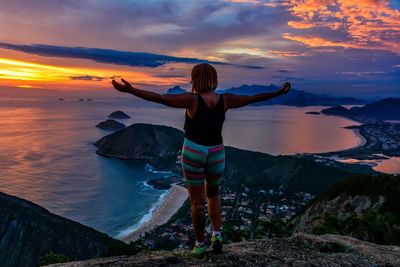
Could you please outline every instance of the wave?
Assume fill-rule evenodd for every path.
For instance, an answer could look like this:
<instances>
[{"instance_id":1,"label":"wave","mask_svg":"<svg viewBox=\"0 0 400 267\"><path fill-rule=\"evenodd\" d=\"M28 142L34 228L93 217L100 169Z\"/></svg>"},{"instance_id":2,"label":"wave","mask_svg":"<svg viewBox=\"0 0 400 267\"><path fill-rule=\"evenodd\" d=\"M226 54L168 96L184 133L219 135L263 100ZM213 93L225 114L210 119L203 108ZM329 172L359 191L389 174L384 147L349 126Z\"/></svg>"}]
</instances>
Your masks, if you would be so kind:
<instances>
[{"instance_id":1,"label":"wave","mask_svg":"<svg viewBox=\"0 0 400 267\"><path fill-rule=\"evenodd\" d=\"M156 170L156 168L152 166L148 163L146 163L145 168L146 171L153 173L161 174L165 174L167 175L163 177L166 178L167 178L174 174L172 171L164 171Z\"/></svg>"},{"instance_id":2,"label":"wave","mask_svg":"<svg viewBox=\"0 0 400 267\"><path fill-rule=\"evenodd\" d=\"M160 195L158 199L155 203L150 209L140 220L140 221L129 227L119 232L117 235L113 236L114 238L119 239L120 239L130 234L138 229L143 225L151 220L152 217L154 212L161 203L162 203L169 192L169 189L168 191Z\"/></svg>"}]
</instances>

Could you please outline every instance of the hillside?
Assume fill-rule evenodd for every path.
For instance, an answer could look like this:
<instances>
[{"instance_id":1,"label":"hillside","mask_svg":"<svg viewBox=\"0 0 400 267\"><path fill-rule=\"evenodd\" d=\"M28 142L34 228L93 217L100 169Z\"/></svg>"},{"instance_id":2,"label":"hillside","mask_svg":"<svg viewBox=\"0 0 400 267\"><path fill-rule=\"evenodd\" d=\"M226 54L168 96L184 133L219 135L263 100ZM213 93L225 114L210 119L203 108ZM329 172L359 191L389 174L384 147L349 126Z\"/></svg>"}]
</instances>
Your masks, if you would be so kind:
<instances>
[{"instance_id":1,"label":"hillside","mask_svg":"<svg viewBox=\"0 0 400 267\"><path fill-rule=\"evenodd\" d=\"M395 98L391 97L367 104L361 107L353 107L349 109L339 106L328 108L320 112L326 115L334 115L346 117L355 120L363 122L374 122L377 120L400 120L400 98Z\"/></svg>"},{"instance_id":2,"label":"hillside","mask_svg":"<svg viewBox=\"0 0 400 267\"><path fill-rule=\"evenodd\" d=\"M378 245L365 242L347 236L329 235L318 236L302 234L297 234L286 239L270 238L272 239L261 239L229 244L224 247L224 253L220 255L214 255L210 254L204 259L195 259L187 255L176 254L166 251L160 251L135 255L130 257L117 257L105 258L51 265L53 267L80 267L89 266L93 267L108 266L114 267L141 266L145 267L150 266L283 266L322 266L326 267L335 266L358 266L362 267L383 266L400 266L400 247Z\"/></svg>"},{"instance_id":3,"label":"hillside","mask_svg":"<svg viewBox=\"0 0 400 267\"><path fill-rule=\"evenodd\" d=\"M328 166L294 156L274 156L264 153L245 150L226 146L226 167L224 184L232 187L236 187L246 183L248 187L257 188L277 188L282 187L288 191L292 192L299 191L305 191L313 193L317 193L326 188L327 185L336 180L343 179L352 175L353 173L350 166L343 165L339 168ZM142 160L148 162L157 168L166 169L174 171L180 176L181 175L180 164L177 160L182 146L184 133L178 129L166 126L138 123L106 136L94 143L99 148L96 153L103 156L112 157L127 160ZM375 172L365 167L365 172L373 174Z\"/></svg>"},{"instance_id":4,"label":"hillside","mask_svg":"<svg viewBox=\"0 0 400 267\"><path fill-rule=\"evenodd\" d=\"M335 183L308 204L291 223L295 232L303 232L315 234L334 234L349 235L367 241L382 244L400 245L400 177L391 175L369 176L360 175L346 180Z\"/></svg>"},{"instance_id":5,"label":"hillside","mask_svg":"<svg viewBox=\"0 0 400 267\"><path fill-rule=\"evenodd\" d=\"M0 192L0 266L4 267L25 266L23 267L36 266L39 262L46 263L52 259L77 260L103 256L119 255L131 253L130 247L118 240L112 238L105 234L73 221L51 213L42 207L23 199Z\"/></svg>"}]
</instances>

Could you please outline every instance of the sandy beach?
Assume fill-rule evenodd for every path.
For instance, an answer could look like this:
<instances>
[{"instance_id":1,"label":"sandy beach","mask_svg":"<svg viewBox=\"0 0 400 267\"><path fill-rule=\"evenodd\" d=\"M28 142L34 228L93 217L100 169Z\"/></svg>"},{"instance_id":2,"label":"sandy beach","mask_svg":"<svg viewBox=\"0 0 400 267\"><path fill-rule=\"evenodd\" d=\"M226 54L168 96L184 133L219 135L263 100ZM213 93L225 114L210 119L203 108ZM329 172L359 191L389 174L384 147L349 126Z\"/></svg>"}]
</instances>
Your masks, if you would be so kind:
<instances>
[{"instance_id":1,"label":"sandy beach","mask_svg":"<svg viewBox=\"0 0 400 267\"><path fill-rule=\"evenodd\" d=\"M127 243L137 240L140 236L142 234L153 229L158 225L161 225L167 222L178 210L182 205L187 198L188 197L188 193L186 188L179 185L173 184L169 191L164 200L153 212L150 220L142 225L137 229L131 233L121 238L121 240Z\"/></svg>"}]
</instances>

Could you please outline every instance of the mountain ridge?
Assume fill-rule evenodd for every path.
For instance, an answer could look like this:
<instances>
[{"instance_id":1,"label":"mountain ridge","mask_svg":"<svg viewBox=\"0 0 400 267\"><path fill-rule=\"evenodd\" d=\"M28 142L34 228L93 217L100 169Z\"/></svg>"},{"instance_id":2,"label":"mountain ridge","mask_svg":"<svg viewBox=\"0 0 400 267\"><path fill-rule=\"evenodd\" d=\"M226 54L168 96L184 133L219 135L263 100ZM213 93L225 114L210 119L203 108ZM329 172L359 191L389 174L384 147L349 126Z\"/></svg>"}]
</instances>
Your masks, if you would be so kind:
<instances>
[{"instance_id":1,"label":"mountain ridge","mask_svg":"<svg viewBox=\"0 0 400 267\"><path fill-rule=\"evenodd\" d=\"M119 255L130 252L130 247L121 241L113 239L106 234L99 232L92 228L50 212L44 208L30 201L0 192L0 262L2 267L15 266L37 266L38 262L47 257L50 257L55 254L60 255L71 260L76 260L102 256Z\"/></svg>"},{"instance_id":2,"label":"mountain ridge","mask_svg":"<svg viewBox=\"0 0 400 267\"><path fill-rule=\"evenodd\" d=\"M290 93L280 96L280 97L252 104L252 106L269 105L280 104L278 105L299 106L306 106L319 105L323 106L342 105L354 105L363 104L367 102L366 100L357 99L353 97L341 97L331 96L324 94L320 94L312 93L301 90L291 89ZM238 87L233 87L225 89L217 89L216 92L219 93L232 93L242 95L251 95L259 93L269 92L276 91L279 87L273 84L267 85L255 85L257 84L249 85L245 84ZM174 87L170 88L165 92L168 94L176 94L189 92L179 86Z\"/></svg>"},{"instance_id":3,"label":"mountain ridge","mask_svg":"<svg viewBox=\"0 0 400 267\"><path fill-rule=\"evenodd\" d=\"M365 123L378 121L385 120L396 120L400 119L400 98L390 97L375 101L367 104L361 107L353 107L348 109L342 106L337 106L325 109L320 112L326 115L334 115L341 116Z\"/></svg>"}]
</instances>

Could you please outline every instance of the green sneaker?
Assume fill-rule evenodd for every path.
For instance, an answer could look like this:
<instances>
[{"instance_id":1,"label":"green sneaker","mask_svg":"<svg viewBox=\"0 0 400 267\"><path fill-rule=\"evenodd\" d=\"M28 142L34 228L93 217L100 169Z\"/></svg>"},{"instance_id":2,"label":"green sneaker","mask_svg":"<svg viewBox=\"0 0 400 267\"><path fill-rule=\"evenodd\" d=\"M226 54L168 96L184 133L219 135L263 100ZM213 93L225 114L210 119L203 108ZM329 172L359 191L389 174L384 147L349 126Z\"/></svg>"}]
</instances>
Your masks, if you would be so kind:
<instances>
[{"instance_id":1,"label":"green sneaker","mask_svg":"<svg viewBox=\"0 0 400 267\"><path fill-rule=\"evenodd\" d=\"M193 249L192 250L192 256L199 258L200 258L204 257L206 252L206 247L204 243L203 245L197 246L195 245Z\"/></svg>"},{"instance_id":2,"label":"green sneaker","mask_svg":"<svg viewBox=\"0 0 400 267\"><path fill-rule=\"evenodd\" d=\"M212 253L219 254L222 252L222 236L219 234L216 235L211 237L211 239Z\"/></svg>"}]
</instances>

